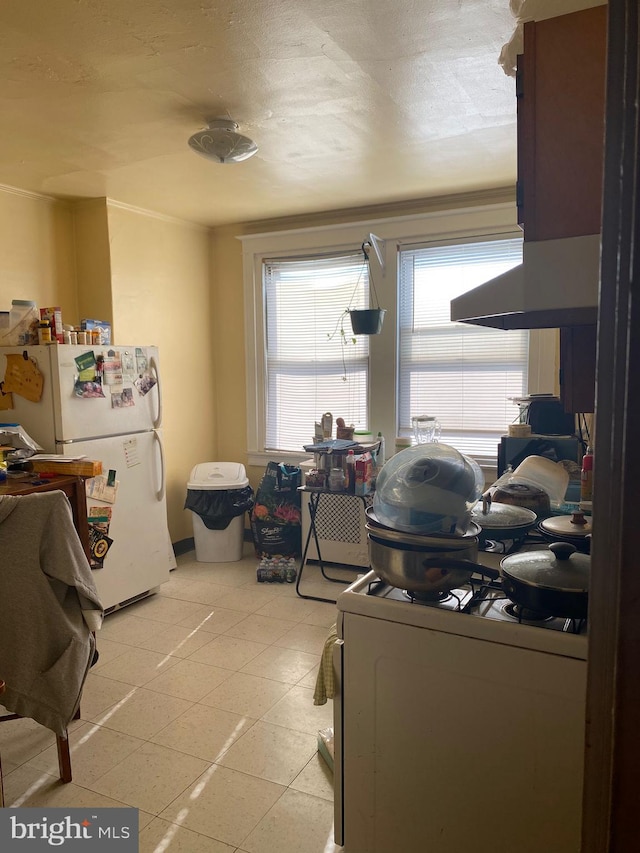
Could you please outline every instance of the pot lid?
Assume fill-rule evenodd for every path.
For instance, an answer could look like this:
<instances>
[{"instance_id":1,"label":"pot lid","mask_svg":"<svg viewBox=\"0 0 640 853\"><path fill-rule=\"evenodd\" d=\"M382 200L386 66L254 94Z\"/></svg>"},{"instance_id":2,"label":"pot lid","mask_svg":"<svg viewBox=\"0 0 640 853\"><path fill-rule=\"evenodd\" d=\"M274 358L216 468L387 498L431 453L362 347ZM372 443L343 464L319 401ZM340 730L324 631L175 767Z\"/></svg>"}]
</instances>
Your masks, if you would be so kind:
<instances>
[{"instance_id":1,"label":"pot lid","mask_svg":"<svg viewBox=\"0 0 640 853\"><path fill-rule=\"evenodd\" d=\"M576 592L587 592L589 587L590 559L587 555L578 553L572 544L559 542L550 544L547 549L539 551L522 552L508 556L502 559L500 567L502 573L518 582L539 588L557 591Z\"/></svg>"},{"instance_id":2,"label":"pot lid","mask_svg":"<svg viewBox=\"0 0 640 853\"><path fill-rule=\"evenodd\" d=\"M421 534L412 534L366 523L365 527L367 534L375 540L390 547L409 547L425 551L442 553L464 551L471 547L477 547L480 528L471 522L470 533L464 536Z\"/></svg>"},{"instance_id":3,"label":"pot lid","mask_svg":"<svg viewBox=\"0 0 640 853\"><path fill-rule=\"evenodd\" d=\"M485 513L482 501L478 501L471 514L472 520L486 530L516 528L529 524L533 525L537 520L537 514L529 509L515 505L491 502Z\"/></svg>"},{"instance_id":4,"label":"pot lid","mask_svg":"<svg viewBox=\"0 0 640 853\"><path fill-rule=\"evenodd\" d=\"M377 537L390 543L409 544L425 547L440 547L445 550L449 548L453 549L466 548L476 540L481 531L479 525L471 521L467 525L465 532L461 535L432 533L423 534L417 533L410 533L382 524L378 519L372 507L367 507L365 511L367 521L365 525L366 530Z\"/></svg>"},{"instance_id":5,"label":"pot lid","mask_svg":"<svg viewBox=\"0 0 640 853\"><path fill-rule=\"evenodd\" d=\"M582 538L592 533L592 525L590 520L586 518L582 512L576 512L571 515L551 516L540 522L540 527L547 533L564 537L575 538Z\"/></svg>"}]
</instances>

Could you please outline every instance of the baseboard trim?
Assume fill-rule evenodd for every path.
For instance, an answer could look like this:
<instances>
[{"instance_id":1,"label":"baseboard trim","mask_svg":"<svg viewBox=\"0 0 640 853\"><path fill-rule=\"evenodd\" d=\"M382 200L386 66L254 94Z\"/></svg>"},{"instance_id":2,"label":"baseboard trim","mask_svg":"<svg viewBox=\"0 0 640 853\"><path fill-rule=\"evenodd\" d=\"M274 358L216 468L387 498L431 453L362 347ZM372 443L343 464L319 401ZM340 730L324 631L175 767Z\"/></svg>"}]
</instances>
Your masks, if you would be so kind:
<instances>
[{"instance_id":1,"label":"baseboard trim","mask_svg":"<svg viewBox=\"0 0 640 853\"><path fill-rule=\"evenodd\" d=\"M179 556L195 549L195 545L194 538L190 537L173 543L172 544L175 556Z\"/></svg>"}]
</instances>

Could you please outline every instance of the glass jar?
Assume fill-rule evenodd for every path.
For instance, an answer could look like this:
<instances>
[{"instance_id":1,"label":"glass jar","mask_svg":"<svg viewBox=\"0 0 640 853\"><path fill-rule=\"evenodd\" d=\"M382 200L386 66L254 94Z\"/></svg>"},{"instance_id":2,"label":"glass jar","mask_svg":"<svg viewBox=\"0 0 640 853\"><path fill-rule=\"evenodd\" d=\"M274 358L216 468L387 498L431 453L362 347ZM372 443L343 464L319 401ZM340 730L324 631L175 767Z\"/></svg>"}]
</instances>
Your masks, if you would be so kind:
<instances>
[{"instance_id":1,"label":"glass jar","mask_svg":"<svg viewBox=\"0 0 640 853\"><path fill-rule=\"evenodd\" d=\"M329 491L336 492L344 491L346 487L346 480L343 468L332 468L329 479Z\"/></svg>"},{"instance_id":2,"label":"glass jar","mask_svg":"<svg viewBox=\"0 0 640 853\"><path fill-rule=\"evenodd\" d=\"M416 443L421 444L438 442L440 435L440 424L434 416L420 415L412 417L411 421Z\"/></svg>"}]
</instances>

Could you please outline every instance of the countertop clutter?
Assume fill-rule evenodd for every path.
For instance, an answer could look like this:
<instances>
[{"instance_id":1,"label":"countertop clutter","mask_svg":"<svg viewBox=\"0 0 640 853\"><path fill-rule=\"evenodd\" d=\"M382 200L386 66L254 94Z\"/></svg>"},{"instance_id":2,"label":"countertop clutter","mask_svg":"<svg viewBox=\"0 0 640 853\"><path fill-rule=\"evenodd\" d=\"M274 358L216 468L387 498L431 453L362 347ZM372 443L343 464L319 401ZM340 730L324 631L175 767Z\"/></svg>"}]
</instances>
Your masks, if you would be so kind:
<instances>
[{"instance_id":1,"label":"countertop clutter","mask_svg":"<svg viewBox=\"0 0 640 853\"><path fill-rule=\"evenodd\" d=\"M327 411L315 425L314 443L304 445L304 450L313 454L313 467L307 468L303 487L309 490L354 494L363 497L374 490L377 471L384 463L384 439L379 432L377 441L372 441L372 434L367 430L356 430L353 425L347 426L341 417L336 418L336 438L332 438L333 430L333 415Z\"/></svg>"},{"instance_id":2,"label":"countertop clutter","mask_svg":"<svg viewBox=\"0 0 640 853\"><path fill-rule=\"evenodd\" d=\"M55 344L111 346L111 325L109 321L83 318L79 326L63 324L61 308L59 306L39 308L34 300L13 299L10 311L0 311L0 346L19 346Z\"/></svg>"}]
</instances>

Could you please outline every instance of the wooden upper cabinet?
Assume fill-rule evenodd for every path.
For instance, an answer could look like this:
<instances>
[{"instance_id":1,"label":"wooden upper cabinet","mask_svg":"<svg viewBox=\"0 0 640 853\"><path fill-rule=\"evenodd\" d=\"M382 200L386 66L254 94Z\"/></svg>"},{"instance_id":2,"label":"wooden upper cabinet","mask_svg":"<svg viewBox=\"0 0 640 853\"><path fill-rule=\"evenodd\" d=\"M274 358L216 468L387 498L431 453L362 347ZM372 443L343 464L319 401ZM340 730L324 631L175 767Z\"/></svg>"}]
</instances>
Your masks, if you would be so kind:
<instances>
[{"instance_id":1,"label":"wooden upper cabinet","mask_svg":"<svg viewBox=\"0 0 640 853\"><path fill-rule=\"evenodd\" d=\"M526 240L543 240L594 234L601 230L601 204L604 137L607 6L598 7L524 25L524 54L518 57L517 95L518 125L518 215Z\"/></svg>"}]
</instances>

